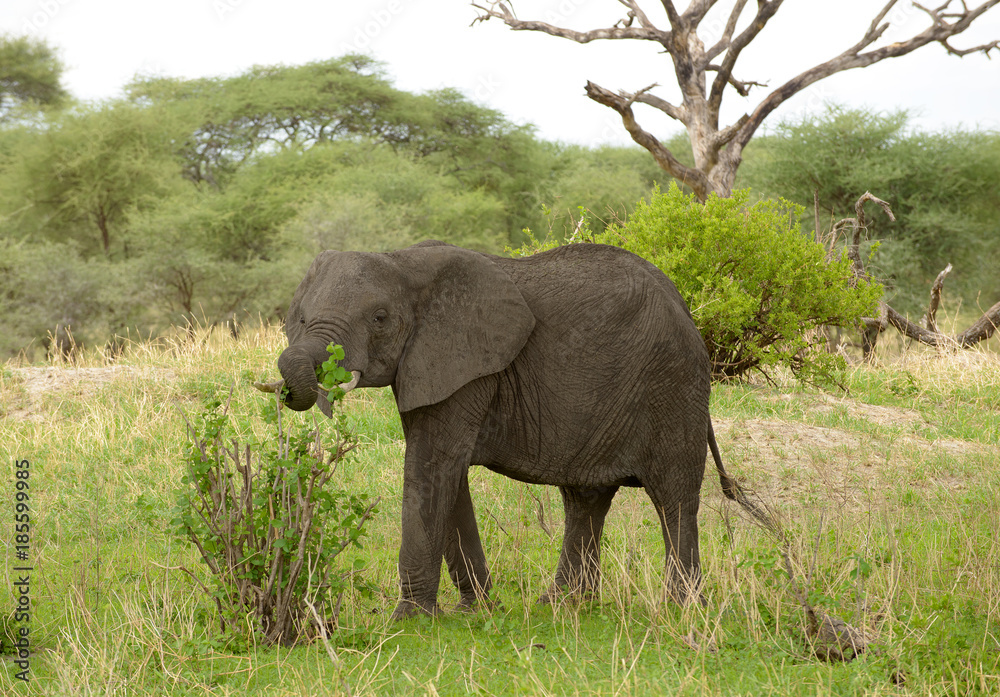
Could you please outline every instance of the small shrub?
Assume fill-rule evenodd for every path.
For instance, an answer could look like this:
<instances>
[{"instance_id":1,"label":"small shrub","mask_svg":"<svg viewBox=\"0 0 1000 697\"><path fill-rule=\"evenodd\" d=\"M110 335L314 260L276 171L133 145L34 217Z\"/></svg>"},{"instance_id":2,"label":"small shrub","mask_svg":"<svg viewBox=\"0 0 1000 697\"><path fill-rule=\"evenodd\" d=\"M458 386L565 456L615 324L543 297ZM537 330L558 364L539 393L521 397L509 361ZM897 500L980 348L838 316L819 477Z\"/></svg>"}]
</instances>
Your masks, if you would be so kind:
<instances>
[{"instance_id":1,"label":"small shrub","mask_svg":"<svg viewBox=\"0 0 1000 697\"><path fill-rule=\"evenodd\" d=\"M666 192L655 191L649 202L641 201L627 220L588 240L622 247L651 261L671 278L686 301L708 349L714 375L718 378L741 376L754 368L763 372L781 363L790 366L802 379L831 381L844 359L809 348L826 342L815 330L824 325L854 327L862 316L872 316L882 289L876 283L856 282L847 257L828 259L825 248L800 231L797 222L801 213L793 203L765 200L749 206L749 190L736 191L731 198L710 197L704 205L672 183Z\"/></svg>"},{"instance_id":2,"label":"small shrub","mask_svg":"<svg viewBox=\"0 0 1000 697\"><path fill-rule=\"evenodd\" d=\"M212 574L214 588L204 587L217 605L222 631L238 637L246 627L248 614L254 619L253 626L266 643L291 644L323 633L336 624L340 600L351 581L351 575L338 570L334 559L350 545L360 546L365 524L379 503L330 486L331 479L357 443L346 427L346 417L338 409L330 427L325 423L293 424L287 411L279 411L277 399L270 399L261 411L260 420L235 419L218 399L208 402L202 414L188 425L190 439L186 449L184 487L179 497L174 524L182 536L193 541ZM236 433L250 433L262 425L275 430L275 438L238 437ZM339 389L330 394L335 401L344 395Z\"/></svg>"}]
</instances>

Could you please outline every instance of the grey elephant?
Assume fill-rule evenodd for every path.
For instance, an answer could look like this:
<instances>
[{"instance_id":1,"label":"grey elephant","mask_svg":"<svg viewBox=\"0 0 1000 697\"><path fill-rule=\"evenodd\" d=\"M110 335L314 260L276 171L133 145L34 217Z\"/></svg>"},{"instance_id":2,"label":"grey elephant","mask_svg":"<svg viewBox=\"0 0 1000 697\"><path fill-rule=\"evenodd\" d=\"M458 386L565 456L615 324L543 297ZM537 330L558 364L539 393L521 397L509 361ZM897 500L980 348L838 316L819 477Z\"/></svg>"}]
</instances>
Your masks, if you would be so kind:
<instances>
[{"instance_id":1,"label":"grey elephant","mask_svg":"<svg viewBox=\"0 0 1000 697\"><path fill-rule=\"evenodd\" d=\"M442 556L465 607L487 600L492 584L478 530L468 483L469 467L478 465L523 482L559 486L565 510L565 532L555 577L542 602L564 593L587 595L597 591L600 577L599 547L605 516L619 487L643 487L657 510L666 549L667 590L679 603L701 596L697 514L708 445L712 450L725 495L748 505L742 491L721 465L709 415L710 369L704 342L674 284L653 264L618 247L576 243L524 258L501 258L433 241L391 253L323 252L316 258L293 296L286 320L287 347L278 359L289 408L304 411L317 403L329 415L329 404L315 374L331 342L344 346L343 367L354 374L346 388L392 386L406 439L399 562L401 596L394 617L436 612Z\"/></svg>"}]
</instances>

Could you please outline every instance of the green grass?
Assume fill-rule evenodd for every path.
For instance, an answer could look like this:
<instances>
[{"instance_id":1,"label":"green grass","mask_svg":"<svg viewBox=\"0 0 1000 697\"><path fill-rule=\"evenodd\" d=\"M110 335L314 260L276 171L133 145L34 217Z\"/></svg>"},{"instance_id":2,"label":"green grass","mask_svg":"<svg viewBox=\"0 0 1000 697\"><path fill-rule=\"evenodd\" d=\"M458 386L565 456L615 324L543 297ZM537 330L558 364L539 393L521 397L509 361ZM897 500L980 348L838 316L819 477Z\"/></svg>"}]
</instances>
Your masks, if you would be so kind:
<instances>
[{"instance_id":1,"label":"green grass","mask_svg":"<svg viewBox=\"0 0 1000 697\"><path fill-rule=\"evenodd\" d=\"M346 597L338 630L330 638L331 654L322 642L294 648L226 645L216 630L213 605L180 567L205 575L195 549L166 531L181 472L185 428L179 409L194 414L205 397L236 385L231 413L255 413L260 398L248 380L270 378L284 339L277 330L262 330L237 340L206 334L157 346L134 344L112 369L97 357L55 370L47 389L39 390L38 374L9 363L0 374L0 414L3 418L4 500L11 502L14 458L31 460L33 648L30 684L19 682L9 660L0 661L0 694L145 694L194 695L391 694L908 695L993 694L1000 691L1000 447L1000 363L995 354L916 352L850 371L846 394L739 383L715 388L713 411L726 466L773 504L790 532L796 576L818 608L867 631L875 648L850 664L828 664L815 658L804 640L804 614L793 597L774 542L735 513L721 495L716 476L706 476L700 525L707 605L679 608L662 600L662 544L651 506L641 490L624 491L617 497L605 529L602 599L585 604L535 605L554 571L563 523L558 492L475 470L469 480L501 608L393 623L387 618L395 604L403 443L399 420L388 390L355 391L348 397L348 414L363 443L355 458L338 472L344 487L384 497L360 556L377 593ZM0 602L13 606L13 558L9 553ZM458 601L454 589L443 584L440 601L446 607ZM12 544L11 517L4 514L4 540ZM551 538L539 523L540 502Z\"/></svg>"}]
</instances>

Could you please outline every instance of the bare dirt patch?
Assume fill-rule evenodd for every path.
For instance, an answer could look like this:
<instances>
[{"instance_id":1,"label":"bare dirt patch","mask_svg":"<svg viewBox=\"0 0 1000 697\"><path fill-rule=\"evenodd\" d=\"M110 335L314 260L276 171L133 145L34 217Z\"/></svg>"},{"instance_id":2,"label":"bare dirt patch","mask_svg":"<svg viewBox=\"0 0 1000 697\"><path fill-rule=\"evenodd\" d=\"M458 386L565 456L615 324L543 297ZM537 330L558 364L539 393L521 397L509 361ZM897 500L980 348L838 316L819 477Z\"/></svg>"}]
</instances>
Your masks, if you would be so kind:
<instances>
[{"instance_id":1,"label":"bare dirt patch","mask_svg":"<svg viewBox=\"0 0 1000 697\"><path fill-rule=\"evenodd\" d=\"M849 399L830 395L819 395L812 398L807 410L812 413L819 414L831 414L842 410L851 418L870 422L876 425L886 427L912 427L924 425L926 421L919 411L910 409L867 404ZM784 402L793 401L797 396L786 394L775 397L772 401L777 402Z\"/></svg>"},{"instance_id":2,"label":"bare dirt patch","mask_svg":"<svg viewBox=\"0 0 1000 697\"><path fill-rule=\"evenodd\" d=\"M48 395L80 396L97 390L111 382L124 376L136 379L143 378L142 370L131 366L115 365L102 367L79 368L50 366L17 368L11 370L12 377L5 379L2 384L3 395L0 401L4 418L17 420L38 421L44 418L43 401Z\"/></svg>"},{"instance_id":3,"label":"bare dirt patch","mask_svg":"<svg viewBox=\"0 0 1000 697\"><path fill-rule=\"evenodd\" d=\"M820 499L847 506L863 505L875 493L895 490L902 486L917 488L942 487L952 490L965 489L966 480L941 468L927 465L928 460L957 459L995 449L1000 458L1000 449L954 439L927 440L914 435L878 437L859 432L777 419L731 419L715 418L715 428L726 466L767 498L784 503ZM924 423L918 411L851 403L846 407L855 416L886 427ZM814 408L818 413L829 407L821 403Z\"/></svg>"}]
</instances>

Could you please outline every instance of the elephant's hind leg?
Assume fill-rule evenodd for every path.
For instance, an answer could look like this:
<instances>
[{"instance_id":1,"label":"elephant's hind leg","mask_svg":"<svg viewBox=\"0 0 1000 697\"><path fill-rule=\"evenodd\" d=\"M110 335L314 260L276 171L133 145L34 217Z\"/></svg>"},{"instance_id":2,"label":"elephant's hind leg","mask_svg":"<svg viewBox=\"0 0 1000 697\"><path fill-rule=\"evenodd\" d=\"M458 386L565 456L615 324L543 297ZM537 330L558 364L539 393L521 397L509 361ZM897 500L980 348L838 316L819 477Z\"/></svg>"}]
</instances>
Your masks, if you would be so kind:
<instances>
[{"instance_id":1,"label":"elephant's hind leg","mask_svg":"<svg viewBox=\"0 0 1000 697\"><path fill-rule=\"evenodd\" d=\"M659 517L665 545L666 591L671 599L680 604L701 600L701 577L697 514L698 516L701 476L697 476L697 482L672 482L670 487L645 485ZM703 464L699 472L703 471Z\"/></svg>"},{"instance_id":2,"label":"elephant's hind leg","mask_svg":"<svg viewBox=\"0 0 1000 697\"><path fill-rule=\"evenodd\" d=\"M563 544L553 584L539 600L542 604L551 602L560 595L569 594L586 598L598 593L600 582L600 544L605 518L618 487L610 486L587 489L560 487L565 511L565 528Z\"/></svg>"},{"instance_id":3,"label":"elephant's hind leg","mask_svg":"<svg viewBox=\"0 0 1000 697\"><path fill-rule=\"evenodd\" d=\"M460 593L459 609L471 608L478 604L486 604L492 584L477 526L466 473L462 479L450 521L444 554L452 581Z\"/></svg>"}]
</instances>

